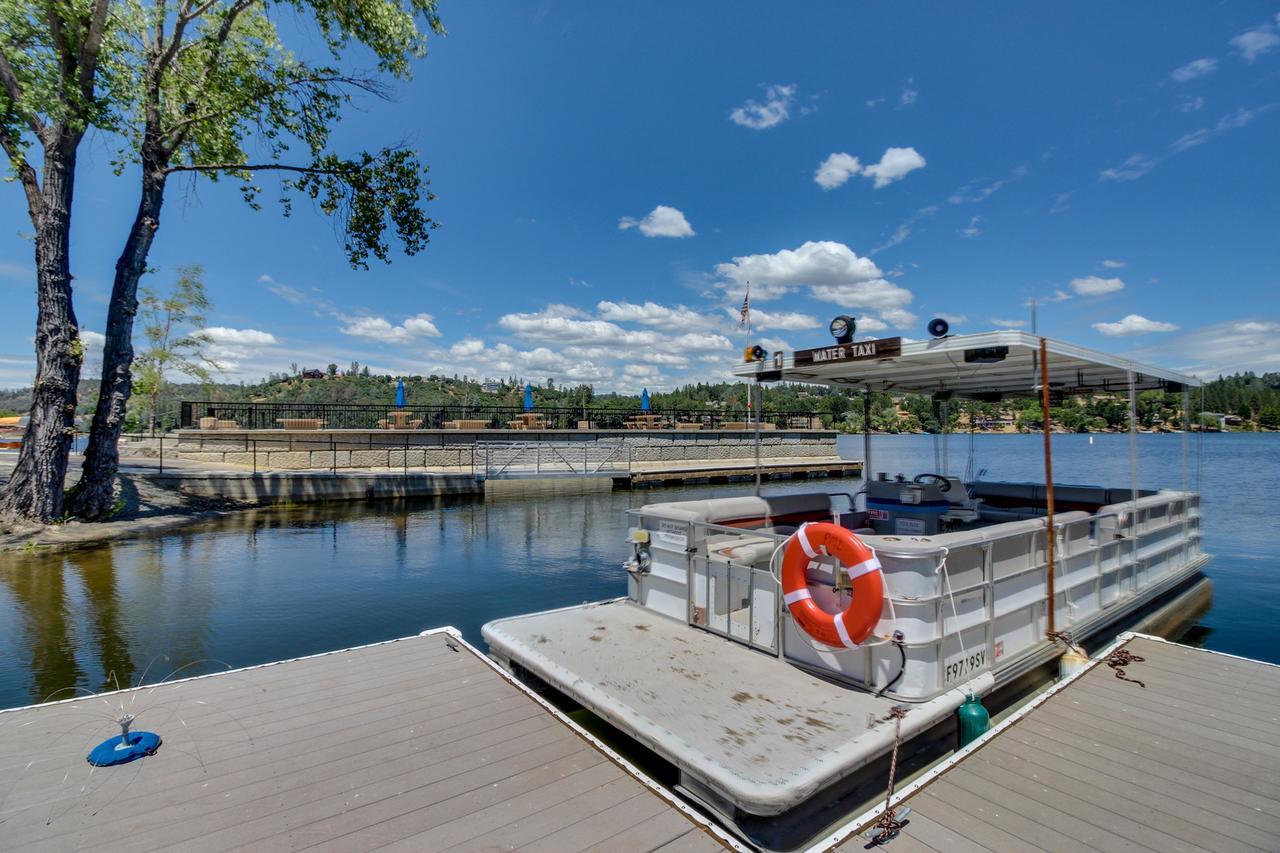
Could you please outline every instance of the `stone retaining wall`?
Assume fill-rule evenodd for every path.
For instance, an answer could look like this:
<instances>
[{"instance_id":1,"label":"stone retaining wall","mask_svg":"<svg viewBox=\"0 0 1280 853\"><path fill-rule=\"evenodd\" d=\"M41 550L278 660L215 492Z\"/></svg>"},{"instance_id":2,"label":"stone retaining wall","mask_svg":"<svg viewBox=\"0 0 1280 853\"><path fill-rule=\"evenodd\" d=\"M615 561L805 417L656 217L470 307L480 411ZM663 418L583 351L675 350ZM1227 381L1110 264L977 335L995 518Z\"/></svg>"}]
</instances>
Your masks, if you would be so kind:
<instances>
[{"instance_id":1,"label":"stone retaining wall","mask_svg":"<svg viewBox=\"0 0 1280 853\"><path fill-rule=\"evenodd\" d=\"M445 431L212 431L186 430L178 434L177 454L182 459L268 470L459 468L483 467L484 441L585 442L627 445L629 458L634 462L693 461L754 458L754 433L741 431L672 432L656 431ZM766 431L761 434L761 459L837 456L835 432L807 431Z\"/></svg>"}]
</instances>

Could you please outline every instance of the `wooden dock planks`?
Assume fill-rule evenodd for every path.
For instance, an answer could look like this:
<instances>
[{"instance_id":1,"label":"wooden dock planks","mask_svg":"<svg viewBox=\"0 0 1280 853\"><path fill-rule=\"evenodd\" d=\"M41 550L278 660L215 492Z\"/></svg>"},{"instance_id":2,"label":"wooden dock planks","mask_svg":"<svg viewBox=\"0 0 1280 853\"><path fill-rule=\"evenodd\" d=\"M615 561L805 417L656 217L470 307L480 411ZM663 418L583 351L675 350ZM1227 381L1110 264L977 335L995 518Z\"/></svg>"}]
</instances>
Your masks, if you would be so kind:
<instances>
[{"instance_id":1,"label":"wooden dock planks","mask_svg":"<svg viewBox=\"0 0 1280 853\"><path fill-rule=\"evenodd\" d=\"M1144 660L1124 666L1127 676L1141 680L1146 686L1117 679L1112 668L1098 664L976 750L965 756L903 802L913 807L906 828L885 848L957 850L1275 851L1280 844L1280 668L1138 636L1123 647ZM855 835L839 848L850 851L863 848L867 840Z\"/></svg>"},{"instance_id":2,"label":"wooden dock planks","mask_svg":"<svg viewBox=\"0 0 1280 853\"><path fill-rule=\"evenodd\" d=\"M723 849L715 837L645 785L560 718L512 684L468 646L435 634L115 694L0 713L0 849L192 850L515 849ZM114 768L90 768L84 758L91 746L120 731L112 721L121 705L138 715L133 729L158 731L165 740L157 755Z\"/></svg>"}]
</instances>

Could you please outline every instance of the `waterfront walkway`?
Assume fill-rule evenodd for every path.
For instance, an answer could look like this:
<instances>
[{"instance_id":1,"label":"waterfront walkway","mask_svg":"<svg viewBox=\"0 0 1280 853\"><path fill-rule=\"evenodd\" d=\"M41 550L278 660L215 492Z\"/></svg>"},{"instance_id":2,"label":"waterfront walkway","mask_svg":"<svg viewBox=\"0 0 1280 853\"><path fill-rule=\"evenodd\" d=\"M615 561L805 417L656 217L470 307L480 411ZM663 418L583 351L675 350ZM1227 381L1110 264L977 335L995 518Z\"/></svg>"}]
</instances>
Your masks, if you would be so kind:
<instances>
[{"instance_id":1,"label":"waterfront walkway","mask_svg":"<svg viewBox=\"0 0 1280 853\"><path fill-rule=\"evenodd\" d=\"M724 845L703 822L562 715L521 687L446 628L417 637L111 694L0 712L0 850L226 850L519 849L559 851L590 849L711 851ZM84 758L93 745L120 731L113 721L122 708L137 715L134 731L157 731L164 741L157 754L117 767L90 768Z\"/></svg>"},{"instance_id":2,"label":"waterfront walkway","mask_svg":"<svg viewBox=\"0 0 1280 853\"><path fill-rule=\"evenodd\" d=\"M1116 647L1142 659L1119 666L1129 681L1117 678L1117 670L1100 661L1009 718L983 739L902 791L897 801L911 808L901 833L883 848L894 853L925 851L1082 850L1275 851L1280 844L1280 667L1183 646L1139 634ZM855 834L839 848L844 852L864 849L868 838Z\"/></svg>"}]
</instances>

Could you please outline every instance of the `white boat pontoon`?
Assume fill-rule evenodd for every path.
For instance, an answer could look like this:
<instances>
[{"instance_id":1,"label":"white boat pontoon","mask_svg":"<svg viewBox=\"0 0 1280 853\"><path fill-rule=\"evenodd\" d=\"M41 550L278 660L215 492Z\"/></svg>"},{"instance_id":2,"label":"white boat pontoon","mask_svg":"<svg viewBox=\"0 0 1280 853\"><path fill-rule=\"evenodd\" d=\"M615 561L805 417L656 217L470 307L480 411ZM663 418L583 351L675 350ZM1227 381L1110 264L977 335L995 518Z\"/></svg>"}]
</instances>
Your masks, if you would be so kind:
<instances>
[{"instance_id":1,"label":"white boat pontoon","mask_svg":"<svg viewBox=\"0 0 1280 853\"><path fill-rule=\"evenodd\" d=\"M632 512L626 598L493 621L482 629L494 658L524 680L581 705L662 759L675 789L766 850L800 848L883 793L895 729L891 709L900 708L903 767L922 766L954 744L957 709L973 692L995 712L1045 683L1067 643L1107 642L1126 626L1191 623L1209 596L1200 543L1200 515L1186 435L1180 490L1139 489L1137 461L1112 484L1075 486L1053 482L1046 422L1046 478L1037 484L967 480L943 471L874 472L868 435L865 488L857 492L741 496L652 504ZM755 352L734 371L745 380L803 382L870 392L931 394L941 407L957 397L985 401L1041 394L1046 410L1051 397L1081 394L1127 394L1134 429L1136 393L1149 388L1181 393L1189 413L1191 377L1020 332L998 332L906 342L896 338L853 342L846 333L835 345L788 354ZM861 571L804 542L808 558L785 596L786 563L801 546L797 531L816 522L853 533L878 559L881 583L869 603ZM866 637L847 637L847 617L824 643L797 606L807 602L826 614L868 612Z\"/></svg>"}]
</instances>

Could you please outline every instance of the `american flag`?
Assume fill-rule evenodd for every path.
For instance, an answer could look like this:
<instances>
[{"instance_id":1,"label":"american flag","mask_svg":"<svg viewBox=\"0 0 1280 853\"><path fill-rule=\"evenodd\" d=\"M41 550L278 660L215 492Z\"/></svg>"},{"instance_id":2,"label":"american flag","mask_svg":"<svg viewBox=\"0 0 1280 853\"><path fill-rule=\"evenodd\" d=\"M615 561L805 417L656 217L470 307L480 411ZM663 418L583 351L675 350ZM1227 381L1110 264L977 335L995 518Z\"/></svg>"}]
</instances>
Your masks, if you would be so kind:
<instances>
[{"instance_id":1,"label":"american flag","mask_svg":"<svg viewBox=\"0 0 1280 853\"><path fill-rule=\"evenodd\" d=\"M750 320L749 292L749 282L740 311L740 326L744 326L751 330Z\"/></svg>"}]
</instances>

